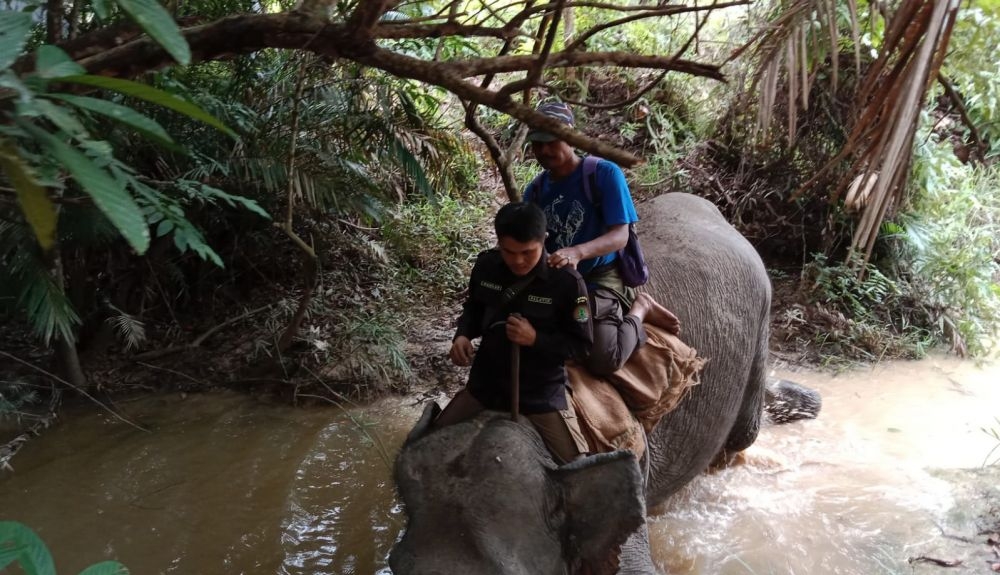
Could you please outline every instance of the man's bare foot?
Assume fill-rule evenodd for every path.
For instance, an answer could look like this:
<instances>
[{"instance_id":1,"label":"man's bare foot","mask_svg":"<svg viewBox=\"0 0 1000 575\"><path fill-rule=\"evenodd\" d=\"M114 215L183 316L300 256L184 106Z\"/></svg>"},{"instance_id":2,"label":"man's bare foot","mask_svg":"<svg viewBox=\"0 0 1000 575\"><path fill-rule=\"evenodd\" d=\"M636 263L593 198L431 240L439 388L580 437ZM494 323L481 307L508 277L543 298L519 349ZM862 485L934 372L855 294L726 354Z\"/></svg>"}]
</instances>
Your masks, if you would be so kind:
<instances>
[{"instance_id":1,"label":"man's bare foot","mask_svg":"<svg viewBox=\"0 0 1000 575\"><path fill-rule=\"evenodd\" d=\"M679 335L680 331L680 321L672 312L657 302L649 295L645 293L639 293L629 313L637 317L640 321L645 322L665 330L675 335Z\"/></svg>"}]
</instances>

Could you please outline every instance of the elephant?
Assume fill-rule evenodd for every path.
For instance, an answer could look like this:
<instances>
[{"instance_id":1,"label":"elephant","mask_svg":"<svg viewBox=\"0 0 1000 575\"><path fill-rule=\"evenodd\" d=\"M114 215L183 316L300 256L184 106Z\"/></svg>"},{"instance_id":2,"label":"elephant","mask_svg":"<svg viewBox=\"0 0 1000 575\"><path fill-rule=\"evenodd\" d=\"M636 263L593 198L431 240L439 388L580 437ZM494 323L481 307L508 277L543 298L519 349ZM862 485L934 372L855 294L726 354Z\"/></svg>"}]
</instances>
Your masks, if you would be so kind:
<instances>
[{"instance_id":1,"label":"elephant","mask_svg":"<svg viewBox=\"0 0 1000 575\"><path fill-rule=\"evenodd\" d=\"M658 505L707 468L721 454L743 451L755 441L761 425L768 378L768 346L771 287L767 272L754 247L730 225L709 201L686 193L669 193L641 205L642 225L640 237L650 271L647 292L676 314L684 325L683 339L707 360L698 386L650 432L642 466L630 452L600 453L557 467L530 423L510 420L510 415L487 412L470 421L428 432L439 406L429 404L396 458L394 477L408 517L407 529L389 554L390 567L395 575L438 575L460 573L509 575L587 573L657 574L650 556L645 520L646 509ZM785 411L797 418L818 410L818 397L805 392L806 402Z\"/></svg>"}]
</instances>

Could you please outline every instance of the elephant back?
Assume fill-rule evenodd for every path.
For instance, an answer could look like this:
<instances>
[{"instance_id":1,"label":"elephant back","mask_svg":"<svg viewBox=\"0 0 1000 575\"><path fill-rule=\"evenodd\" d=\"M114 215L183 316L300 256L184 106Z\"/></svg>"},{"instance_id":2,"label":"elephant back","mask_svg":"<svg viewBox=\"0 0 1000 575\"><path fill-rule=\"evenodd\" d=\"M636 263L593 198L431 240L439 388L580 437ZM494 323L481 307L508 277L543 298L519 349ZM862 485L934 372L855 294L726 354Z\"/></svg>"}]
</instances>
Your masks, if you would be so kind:
<instances>
[{"instance_id":1,"label":"elephant back","mask_svg":"<svg viewBox=\"0 0 1000 575\"><path fill-rule=\"evenodd\" d=\"M671 192L640 205L639 233L650 270L649 293L678 316L682 323L682 339L708 361L702 374L702 382L678 408L663 419L652 435L654 480L647 498L651 505L664 499L706 468L713 458L732 441L731 434L756 437L765 379L771 285L765 267L753 246L727 222L715 206L706 200L689 194ZM747 429L733 429L736 424Z\"/></svg>"}]
</instances>

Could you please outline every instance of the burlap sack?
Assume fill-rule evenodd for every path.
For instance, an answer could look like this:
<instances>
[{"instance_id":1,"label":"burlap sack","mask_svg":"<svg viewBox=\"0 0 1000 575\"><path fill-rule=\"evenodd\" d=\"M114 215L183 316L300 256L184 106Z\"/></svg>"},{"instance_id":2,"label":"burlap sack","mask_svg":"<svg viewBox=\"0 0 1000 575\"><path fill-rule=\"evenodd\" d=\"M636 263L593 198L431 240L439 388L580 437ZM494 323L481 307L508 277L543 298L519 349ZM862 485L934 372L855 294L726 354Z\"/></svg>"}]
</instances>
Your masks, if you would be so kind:
<instances>
[{"instance_id":1,"label":"burlap sack","mask_svg":"<svg viewBox=\"0 0 1000 575\"><path fill-rule=\"evenodd\" d=\"M646 325L647 343L635 352L622 368L607 378L597 378L580 366L573 364L567 366L573 401L581 428L596 453L628 448L641 458L644 448L642 429L648 434L662 417L676 407L691 388L699 383L699 373L706 360L697 356L696 350L688 346L675 336L657 327Z\"/></svg>"}]
</instances>

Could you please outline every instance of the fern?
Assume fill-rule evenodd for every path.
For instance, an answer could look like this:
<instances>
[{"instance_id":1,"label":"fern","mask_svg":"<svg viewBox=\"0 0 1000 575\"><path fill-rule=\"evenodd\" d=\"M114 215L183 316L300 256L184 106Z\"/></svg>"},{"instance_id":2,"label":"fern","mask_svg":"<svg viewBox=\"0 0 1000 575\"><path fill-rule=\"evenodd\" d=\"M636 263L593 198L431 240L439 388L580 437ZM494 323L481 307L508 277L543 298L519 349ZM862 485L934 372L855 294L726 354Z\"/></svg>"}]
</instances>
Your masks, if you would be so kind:
<instances>
[{"instance_id":1,"label":"fern","mask_svg":"<svg viewBox=\"0 0 1000 575\"><path fill-rule=\"evenodd\" d=\"M126 351L133 351L146 341L145 325L142 321L112 305L110 306L117 314L107 318L106 322L115 328L117 334L125 343L126 347Z\"/></svg>"},{"instance_id":2,"label":"fern","mask_svg":"<svg viewBox=\"0 0 1000 575\"><path fill-rule=\"evenodd\" d=\"M75 341L74 328L80 324L80 319L61 287L56 285L48 270L49 266L45 263L38 252L33 236L26 226L0 220L0 275L0 295L14 299L16 307L28 321L34 333L48 344L56 335L68 342Z\"/></svg>"}]
</instances>

